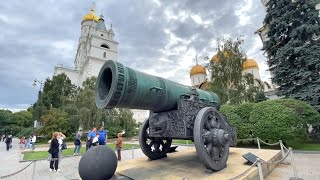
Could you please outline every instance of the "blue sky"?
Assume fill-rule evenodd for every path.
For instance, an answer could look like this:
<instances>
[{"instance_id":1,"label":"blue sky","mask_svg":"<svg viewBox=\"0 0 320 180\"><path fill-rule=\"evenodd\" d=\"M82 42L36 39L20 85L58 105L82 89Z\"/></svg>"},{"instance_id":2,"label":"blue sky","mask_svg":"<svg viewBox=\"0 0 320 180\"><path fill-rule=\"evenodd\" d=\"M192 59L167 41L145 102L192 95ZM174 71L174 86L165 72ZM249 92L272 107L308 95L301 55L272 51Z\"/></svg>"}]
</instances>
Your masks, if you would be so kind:
<instances>
[{"instance_id":1,"label":"blue sky","mask_svg":"<svg viewBox=\"0 0 320 180\"><path fill-rule=\"evenodd\" d=\"M197 53L200 60L206 56L212 57L215 53L215 42L218 37L228 37L235 38L243 34L245 39L244 49L249 58L254 58L259 63L260 73L263 80L268 80L269 76L264 56L261 50L262 44L258 35L253 34L257 29L261 27L265 14L263 6L259 0L231 0L227 1L215 0L187 1L157 0L142 0L138 1L126 0L119 1L115 0L102 1L102 0L95 1L97 15L103 14L108 28L112 22L116 40L119 42L118 51L118 60L125 65L144 72L164 77L183 84L190 85L189 70L195 63L193 59ZM9 109L15 111L26 108L35 102L39 88L32 85L34 78L43 81L53 75L53 69L56 64L63 64L72 68L80 32L80 25L83 16L89 12L92 4L91 0L82 1L76 0L61 1L49 0L38 1L34 0L25 1L17 0L11 0L0 4L0 108Z\"/></svg>"}]
</instances>

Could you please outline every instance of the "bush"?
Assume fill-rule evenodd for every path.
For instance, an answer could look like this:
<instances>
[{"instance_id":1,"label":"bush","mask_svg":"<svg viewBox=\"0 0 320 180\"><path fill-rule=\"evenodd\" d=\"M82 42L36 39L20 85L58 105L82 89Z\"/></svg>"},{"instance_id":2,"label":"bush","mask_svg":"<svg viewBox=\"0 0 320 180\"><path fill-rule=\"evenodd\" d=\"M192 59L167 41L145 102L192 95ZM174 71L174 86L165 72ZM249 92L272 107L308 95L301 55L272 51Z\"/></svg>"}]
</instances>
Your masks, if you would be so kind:
<instances>
[{"instance_id":1,"label":"bush","mask_svg":"<svg viewBox=\"0 0 320 180\"><path fill-rule=\"evenodd\" d=\"M254 127L252 130L255 137L258 137L265 140L272 140L277 141L280 139L285 141L290 140L294 138L303 136L302 129L300 125L301 119L294 110L283 105L275 101L265 101L254 105L250 115L249 121Z\"/></svg>"},{"instance_id":2,"label":"bush","mask_svg":"<svg viewBox=\"0 0 320 180\"><path fill-rule=\"evenodd\" d=\"M243 103L245 104L236 105L235 108L235 112L238 116L239 115L243 122L249 123L250 114L252 110L254 105L256 104L254 103Z\"/></svg>"},{"instance_id":3,"label":"bush","mask_svg":"<svg viewBox=\"0 0 320 180\"><path fill-rule=\"evenodd\" d=\"M237 135L237 139L245 139L249 138L249 134L252 127L249 123L245 122L236 112L238 112L236 106L227 105L223 105L220 110L222 113L226 115L230 124L236 127Z\"/></svg>"}]
</instances>

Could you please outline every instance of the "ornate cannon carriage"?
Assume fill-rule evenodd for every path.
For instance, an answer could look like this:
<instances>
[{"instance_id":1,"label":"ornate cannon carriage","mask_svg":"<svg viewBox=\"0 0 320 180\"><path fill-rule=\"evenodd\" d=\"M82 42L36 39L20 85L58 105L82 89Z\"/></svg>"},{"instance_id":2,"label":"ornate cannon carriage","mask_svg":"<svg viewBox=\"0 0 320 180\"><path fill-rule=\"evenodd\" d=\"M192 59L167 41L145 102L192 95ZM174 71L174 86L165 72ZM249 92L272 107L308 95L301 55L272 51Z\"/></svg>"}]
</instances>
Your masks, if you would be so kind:
<instances>
[{"instance_id":1,"label":"ornate cannon carriage","mask_svg":"<svg viewBox=\"0 0 320 180\"><path fill-rule=\"evenodd\" d=\"M236 146L236 129L228 123L227 118L218 111L220 107L220 102L219 98L216 94L198 89L194 89L188 86L182 85L166 79L146 74L124 66L119 62L108 60L101 69L96 84L96 104L98 108L125 108L150 110L150 114L149 118L145 120L140 129L139 136L139 142L142 150L146 156L153 160L165 157L170 148L173 139L182 139L194 141L195 146L198 157L206 168L216 171L220 170L226 167L229 151L229 146Z\"/></svg>"}]
</instances>

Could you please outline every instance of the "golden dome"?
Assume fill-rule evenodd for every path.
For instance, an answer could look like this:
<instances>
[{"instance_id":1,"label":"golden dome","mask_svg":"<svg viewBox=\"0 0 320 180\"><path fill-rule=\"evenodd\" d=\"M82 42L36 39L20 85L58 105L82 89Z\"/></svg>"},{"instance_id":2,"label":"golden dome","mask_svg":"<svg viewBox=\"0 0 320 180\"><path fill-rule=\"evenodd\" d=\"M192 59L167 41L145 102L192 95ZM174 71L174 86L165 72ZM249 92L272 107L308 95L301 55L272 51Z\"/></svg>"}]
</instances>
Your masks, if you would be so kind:
<instances>
[{"instance_id":1,"label":"golden dome","mask_svg":"<svg viewBox=\"0 0 320 180\"><path fill-rule=\"evenodd\" d=\"M214 62L219 62L220 57L219 59L220 55L216 54L217 55L214 55L211 59L212 64ZM228 58L230 54L231 56L232 53L231 52L229 53L228 51L224 51L223 53L224 57Z\"/></svg>"},{"instance_id":2,"label":"golden dome","mask_svg":"<svg viewBox=\"0 0 320 180\"><path fill-rule=\"evenodd\" d=\"M243 66L243 69L251 68L255 68L254 67L258 68L258 65L256 61L252 59L248 59L244 62Z\"/></svg>"},{"instance_id":3,"label":"golden dome","mask_svg":"<svg viewBox=\"0 0 320 180\"><path fill-rule=\"evenodd\" d=\"M89 14L84 15L83 19L84 21L87 20L92 20L90 21L95 20L93 21L98 22L99 17L95 15L94 11L95 13L94 8L91 8L91 10Z\"/></svg>"},{"instance_id":4,"label":"golden dome","mask_svg":"<svg viewBox=\"0 0 320 180\"><path fill-rule=\"evenodd\" d=\"M246 59L246 61L244 61L243 68L244 69L255 67L259 68L258 67L258 65L256 61L252 59ZM217 53L216 55L214 55L211 59L211 63L215 62L219 62L219 57ZM228 58L232 53L227 52L223 52L224 57Z\"/></svg>"},{"instance_id":5,"label":"golden dome","mask_svg":"<svg viewBox=\"0 0 320 180\"><path fill-rule=\"evenodd\" d=\"M205 74L206 76L206 70L203 66L196 64L198 65L196 65L193 67L192 68L190 71L190 76L197 74Z\"/></svg>"}]
</instances>

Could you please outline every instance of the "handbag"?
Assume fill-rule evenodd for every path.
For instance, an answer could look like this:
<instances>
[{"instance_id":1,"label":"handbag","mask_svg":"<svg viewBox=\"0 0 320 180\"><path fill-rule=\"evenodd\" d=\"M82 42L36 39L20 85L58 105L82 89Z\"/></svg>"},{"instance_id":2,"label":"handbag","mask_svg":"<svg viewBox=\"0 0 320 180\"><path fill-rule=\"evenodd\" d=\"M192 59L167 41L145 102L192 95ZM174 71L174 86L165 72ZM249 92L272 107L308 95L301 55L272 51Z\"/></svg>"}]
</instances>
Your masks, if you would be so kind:
<instances>
[{"instance_id":1,"label":"handbag","mask_svg":"<svg viewBox=\"0 0 320 180\"><path fill-rule=\"evenodd\" d=\"M52 154L50 152L48 156L48 161L51 161L52 157Z\"/></svg>"}]
</instances>

